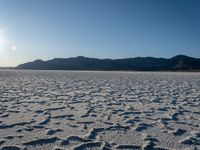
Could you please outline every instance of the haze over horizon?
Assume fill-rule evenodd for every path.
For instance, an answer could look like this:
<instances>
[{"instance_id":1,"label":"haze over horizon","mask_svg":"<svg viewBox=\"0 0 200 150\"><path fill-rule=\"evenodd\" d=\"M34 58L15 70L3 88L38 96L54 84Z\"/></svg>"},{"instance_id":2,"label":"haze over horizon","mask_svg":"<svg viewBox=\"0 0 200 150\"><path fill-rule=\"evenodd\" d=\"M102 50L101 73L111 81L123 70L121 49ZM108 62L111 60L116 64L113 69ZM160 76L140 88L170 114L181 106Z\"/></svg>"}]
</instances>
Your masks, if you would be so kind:
<instances>
[{"instance_id":1,"label":"haze over horizon","mask_svg":"<svg viewBox=\"0 0 200 150\"><path fill-rule=\"evenodd\" d=\"M100 58L124 58L141 56L142 57L148 56L169 58L178 54L182 54L194 57L200 57L200 1L196 0L170 0L166 1L162 0L101 0L97 1L89 0L42 0L22 0L18 1L6 0L0 0L0 66L16 66L21 63L32 61L36 59L41 59L45 60L62 57L71 57L82 56Z\"/></svg>"}]
</instances>

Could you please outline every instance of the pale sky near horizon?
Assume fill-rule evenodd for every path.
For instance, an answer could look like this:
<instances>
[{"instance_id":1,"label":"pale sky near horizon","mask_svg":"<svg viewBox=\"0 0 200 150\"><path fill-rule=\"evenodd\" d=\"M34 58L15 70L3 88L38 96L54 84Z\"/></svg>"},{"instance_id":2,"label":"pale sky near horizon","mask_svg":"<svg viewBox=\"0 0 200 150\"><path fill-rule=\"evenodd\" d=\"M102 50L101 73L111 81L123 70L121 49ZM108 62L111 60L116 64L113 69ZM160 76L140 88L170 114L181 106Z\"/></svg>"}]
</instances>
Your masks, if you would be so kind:
<instances>
[{"instance_id":1,"label":"pale sky near horizon","mask_svg":"<svg viewBox=\"0 0 200 150\"><path fill-rule=\"evenodd\" d=\"M37 59L41 59L46 60L61 57L75 57L80 55L89 57L104 58L122 58L142 56L164 57L168 58L178 54L188 55L194 57L200 57L200 0L0 0L0 66L15 66L19 64Z\"/></svg>"}]
</instances>

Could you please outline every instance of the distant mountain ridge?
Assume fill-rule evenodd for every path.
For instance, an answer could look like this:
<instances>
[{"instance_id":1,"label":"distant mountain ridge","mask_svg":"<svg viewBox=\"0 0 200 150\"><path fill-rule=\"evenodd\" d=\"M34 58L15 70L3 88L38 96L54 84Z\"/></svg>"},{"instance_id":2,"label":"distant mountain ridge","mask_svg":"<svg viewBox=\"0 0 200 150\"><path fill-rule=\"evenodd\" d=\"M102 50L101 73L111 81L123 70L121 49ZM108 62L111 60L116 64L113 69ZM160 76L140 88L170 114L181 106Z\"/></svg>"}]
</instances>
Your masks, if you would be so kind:
<instances>
[{"instance_id":1,"label":"distant mountain ridge","mask_svg":"<svg viewBox=\"0 0 200 150\"><path fill-rule=\"evenodd\" d=\"M23 69L44 70L109 70L120 70L147 71L154 71L187 70L200 70L200 58L195 58L183 55L178 55L169 59L165 58L143 57L128 58L120 59L106 59L90 58L82 56L75 57L69 58L57 58L50 60L46 61L40 60L36 60L32 62L21 64L16 67L16 69Z\"/></svg>"}]
</instances>

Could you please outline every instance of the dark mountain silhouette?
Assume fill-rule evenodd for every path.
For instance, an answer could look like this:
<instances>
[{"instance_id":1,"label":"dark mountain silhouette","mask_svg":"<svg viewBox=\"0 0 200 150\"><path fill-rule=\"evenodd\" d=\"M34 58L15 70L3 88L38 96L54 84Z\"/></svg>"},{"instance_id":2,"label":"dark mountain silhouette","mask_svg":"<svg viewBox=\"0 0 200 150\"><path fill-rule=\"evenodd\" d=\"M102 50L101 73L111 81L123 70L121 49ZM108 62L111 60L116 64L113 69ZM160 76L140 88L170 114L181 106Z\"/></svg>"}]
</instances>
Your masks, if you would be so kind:
<instances>
[{"instance_id":1,"label":"dark mountain silhouette","mask_svg":"<svg viewBox=\"0 0 200 150\"><path fill-rule=\"evenodd\" d=\"M22 64L16 67L18 69L28 69L49 70L126 70L147 71L154 71L181 70L200 70L200 59L198 58L189 57L184 55L178 55L176 56L168 59L164 58L144 57L129 58L121 59L104 59L90 58L82 56L80 56L72 58L56 58L48 61L38 60L35 61Z\"/></svg>"}]
</instances>

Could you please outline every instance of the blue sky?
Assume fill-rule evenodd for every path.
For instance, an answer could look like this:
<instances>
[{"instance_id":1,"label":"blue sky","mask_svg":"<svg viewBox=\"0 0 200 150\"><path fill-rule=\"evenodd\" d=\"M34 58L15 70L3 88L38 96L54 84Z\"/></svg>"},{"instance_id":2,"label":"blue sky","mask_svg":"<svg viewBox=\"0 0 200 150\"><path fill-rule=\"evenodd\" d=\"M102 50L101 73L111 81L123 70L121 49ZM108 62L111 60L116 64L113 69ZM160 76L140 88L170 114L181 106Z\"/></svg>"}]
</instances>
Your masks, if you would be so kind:
<instances>
[{"instance_id":1,"label":"blue sky","mask_svg":"<svg viewBox=\"0 0 200 150\"><path fill-rule=\"evenodd\" d=\"M143 56L165 57L168 58L178 54L183 54L200 58L200 0L0 0L0 66L15 66L21 63L37 59L41 59L45 60L57 57L72 57L81 55L90 57L105 58L121 58Z\"/></svg>"}]
</instances>

